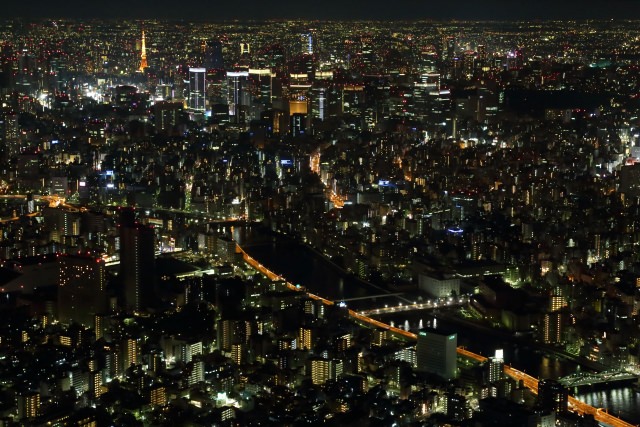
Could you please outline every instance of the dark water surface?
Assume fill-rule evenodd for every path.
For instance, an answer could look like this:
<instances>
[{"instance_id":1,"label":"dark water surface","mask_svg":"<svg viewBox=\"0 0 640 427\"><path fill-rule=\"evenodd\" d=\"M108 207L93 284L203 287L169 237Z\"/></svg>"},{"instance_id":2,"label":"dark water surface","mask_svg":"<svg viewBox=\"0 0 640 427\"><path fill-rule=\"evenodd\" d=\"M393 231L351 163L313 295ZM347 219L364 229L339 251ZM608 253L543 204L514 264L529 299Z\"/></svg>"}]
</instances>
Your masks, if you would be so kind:
<instances>
[{"instance_id":1,"label":"dark water surface","mask_svg":"<svg viewBox=\"0 0 640 427\"><path fill-rule=\"evenodd\" d=\"M351 299L384 294L385 290L363 282L341 270L310 249L285 237L268 235L258 229L247 227L237 227L232 230L233 237L250 255L269 268L292 282L306 287L310 292L331 300ZM492 355L496 349L503 349L505 362L522 371L539 378L557 378L568 375L576 371L577 365L572 362L558 359L526 346L488 335L479 335L478 331L452 324L448 326L458 331L458 342L472 351L487 356ZM593 406L607 408L610 413L635 424L640 422L640 395L630 387L610 390L584 392L576 395L577 398ZM427 312L406 312L383 318L387 322L393 322L394 326L415 330L426 325L432 318ZM381 296L374 299L353 300L348 303L350 307L360 309L395 304L401 301L395 297Z\"/></svg>"}]
</instances>

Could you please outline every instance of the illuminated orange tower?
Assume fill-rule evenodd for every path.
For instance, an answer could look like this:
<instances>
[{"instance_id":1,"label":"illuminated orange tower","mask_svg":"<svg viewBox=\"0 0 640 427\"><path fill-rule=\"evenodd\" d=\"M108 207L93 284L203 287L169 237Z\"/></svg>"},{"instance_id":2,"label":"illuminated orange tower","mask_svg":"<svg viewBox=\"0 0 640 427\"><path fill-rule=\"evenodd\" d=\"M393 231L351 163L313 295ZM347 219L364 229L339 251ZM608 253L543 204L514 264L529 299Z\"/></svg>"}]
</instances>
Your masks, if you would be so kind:
<instances>
[{"instance_id":1,"label":"illuminated orange tower","mask_svg":"<svg viewBox=\"0 0 640 427\"><path fill-rule=\"evenodd\" d=\"M142 31L141 54L141 61L139 69L140 72L144 72L144 69L148 67L146 55L146 50L145 33L143 29Z\"/></svg>"}]
</instances>

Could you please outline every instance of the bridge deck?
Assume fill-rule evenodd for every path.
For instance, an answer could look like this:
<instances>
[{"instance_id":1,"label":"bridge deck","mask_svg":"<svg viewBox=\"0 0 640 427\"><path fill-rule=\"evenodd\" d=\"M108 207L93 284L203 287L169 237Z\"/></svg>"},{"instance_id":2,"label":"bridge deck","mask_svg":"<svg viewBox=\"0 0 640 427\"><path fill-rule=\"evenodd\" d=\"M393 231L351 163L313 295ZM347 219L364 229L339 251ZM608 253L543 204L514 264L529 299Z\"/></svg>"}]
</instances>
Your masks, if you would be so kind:
<instances>
[{"instance_id":1,"label":"bridge deck","mask_svg":"<svg viewBox=\"0 0 640 427\"><path fill-rule=\"evenodd\" d=\"M569 396L569 407L571 411L581 415L587 414L594 416L595 420L613 427L634 427L634 425L609 414L602 408L596 408L581 401L572 396ZM416 334L397 328L358 313L349 309L350 316L359 321L378 328L384 328L397 335L413 340L417 339ZM243 255L244 261L267 277L272 280L283 281L289 289L295 290L299 290L297 287L282 277L274 273L251 257L238 245L236 250ZM538 385L538 379L506 365L504 369L505 374L519 381L521 380L526 387L537 395ZM459 347L457 350L458 354L483 363L488 358ZM328 305L334 305L332 301L313 294L307 294L312 298L323 302Z\"/></svg>"}]
</instances>

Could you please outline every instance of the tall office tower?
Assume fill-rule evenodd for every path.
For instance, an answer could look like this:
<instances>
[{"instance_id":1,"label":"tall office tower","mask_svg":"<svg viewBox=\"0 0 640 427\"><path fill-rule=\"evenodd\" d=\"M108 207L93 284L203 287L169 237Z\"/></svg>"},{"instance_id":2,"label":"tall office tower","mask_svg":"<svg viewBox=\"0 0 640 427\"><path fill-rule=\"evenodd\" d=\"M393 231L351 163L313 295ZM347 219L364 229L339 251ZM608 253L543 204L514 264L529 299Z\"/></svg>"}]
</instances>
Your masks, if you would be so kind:
<instances>
[{"instance_id":1,"label":"tall office tower","mask_svg":"<svg viewBox=\"0 0 640 427\"><path fill-rule=\"evenodd\" d=\"M120 275L124 291L124 301L125 309L129 311L138 311L143 310L153 304L155 295L155 238L154 229L136 222L133 209L126 208L121 210L120 225Z\"/></svg>"},{"instance_id":2,"label":"tall office tower","mask_svg":"<svg viewBox=\"0 0 640 427\"><path fill-rule=\"evenodd\" d=\"M448 332L441 329L426 328L419 331L416 350L417 354L417 370L438 375L446 379L453 379L456 377L457 365L457 334Z\"/></svg>"},{"instance_id":3,"label":"tall office tower","mask_svg":"<svg viewBox=\"0 0 640 427\"><path fill-rule=\"evenodd\" d=\"M484 45L478 45L477 47L478 59L478 68L483 71L489 71L484 69L487 65L487 60L488 56L487 55L486 46Z\"/></svg>"},{"instance_id":4,"label":"tall office tower","mask_svg":"<svg viewBox=\"0 0 640 427\"><path fill-rule=\"evenodd\" d=\"M274 78L277 76L269 69L249 69L249 79L253 85L257 100L264 106L270 106L273 100L273 90Z\"/></svg>"},{"instance_id":5,"label":"tall office tower","mask_svg":"<svg viewBox=\"0 0 640 427\"><path fill-rule=\"evenodd\" d=\"M215 69L219 70L224 69L224 61L221 42L217 40L214 41L206 42L205 48L204 61L204 67L208 69Z\"/></svg>"},{"instance_id":6,"label":"tall office tower","mask_svg":"<svg viewBox=\"0 0 640 427\"><path fill-rule=\"evenodd\" d=\"M316 45L317 47L316 41L314 38L316 31L317 30L311 29L308 33L304 33L300 35L300 39L301 49L300 51L302 54L313 55L316 50Z\"/></svg>"},{"instance_id":7,"label":"tall office tower","mask_svg":"<svg viewBox=\"0 0 640 427\"><path fill-rule=\"evenodd\" d=\"M72 320L88 327L94 326L95 315L107 311L107 305L105 264L102 259L83 255L64 255L59 258L58 319L61 323L69 324Z\"/></svg>"},{"instance_id":8,"label":"tall office tower","mask_svg":"<svg viewBox=\"0 0 640 427\"><path fill-rule=\"evenodd\" d=\"M538 387L537 405L544 411L554 411L558 413L565 413L568 409L568 390L563 385L552 379L539 380Z\"/></svg>"},{"instance_id":9,"label":"tall office tower","mask_svg":"<svg viewBox=\"0 0 640 427\"><path fill-rule=\"evenodd\" d=\"M189 91L188 106L190 111L196 113L204 113L206 108L205 104L206 84L206 68L189 68Z\"/></svg>"},{"instance_id":10,"label":"tall office tower","mask_svg":"<svg viewBox=\"0 0 640 427\"><path fill-rule=\"evenodd\" d=\"M145 68L149 67L148 66L146 54L146 45L145 34L144 30L142 30L141 51L141 60L139 70L140 72L144 72Z\"/></svg>"},{"instance_id":11,"label":"tall office tower","mask_svg":"<svg viewBox=\"0 0 640 427\"><path fill-rule=\"evenodd\" d=\"M457 45L455 36L450 36L445 39L445 41L446 57L445 55L446 60L451 61L455 57L456 49Z\"/></svg>"},{"instance_id":12,"label":"tall office tower","mask_svg":"<svg viewBox=\"0 0 640 427\"><path fill-rule=\"evenodd\" d=\"M306 115L300 114L292 114L290 117L289 133L294 137L299 136L304 134L306 129L306 123L307 119Z\"/></svg>"},{"instance_id":13,"label":"tall office tower","mask_svg":"<svg viewBox=\"0 0 640 427\"><path fill-rule=\"evenodd\" d=\"M322 85L315 84L312 88L311 100L312 104L311 110L313 119L317 119L323 122L327 115L328 104L327 99L327 88Z\"/></svg>"},{"instance_id":14,"label":"tall office tower","mask_svg":"<svg viewBox=\"0 0 640 427\"><path fill-rule=\"evenodd\" d=\"M155 103L154 107L155 115L155 127L156 133L168 136L172 135L177 132L176 127L179 121L180 112L182 109L182 103L166 101L160 101Z\"/></svg>"},{"instance_id":15,"label":"tall office tower","mask_svg":"<svg viewBox=\"0 0 640 427\"><path fill-rule=\"evenodd\" d=\"M245 71L239 72L227 72L228 99L227 97L229 109L229 122L237 124L241 124L245 122L245 116L246 112L244 107L248 105L245 92L243 89L247 82L249 73Z\"/></svg>"}]
</instances>

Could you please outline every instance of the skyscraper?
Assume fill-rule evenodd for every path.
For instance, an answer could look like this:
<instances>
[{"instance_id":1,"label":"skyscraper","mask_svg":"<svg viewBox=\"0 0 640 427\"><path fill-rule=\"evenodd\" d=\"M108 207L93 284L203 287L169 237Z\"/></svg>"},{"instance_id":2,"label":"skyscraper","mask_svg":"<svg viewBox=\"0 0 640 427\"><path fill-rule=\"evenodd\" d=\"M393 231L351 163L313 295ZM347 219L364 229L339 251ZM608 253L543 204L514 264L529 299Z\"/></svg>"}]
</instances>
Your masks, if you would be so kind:
<instances>
[{"instance_id":1,"label":"skyscraper","mask_svg":"<svg viewBox=\"0 0 640 427\"><path fill-rule=\"evenodd\" d=\"M87 327L94 327L95 314L107 311L105 264L102 259L84 255L63 255L59 259L58 318L61 323L69 323L73 321L80 323Z\"/></svg>"},{"instance_id":2,"label":"skyscraper","mask_svg":"<svg viewBox=\"0 0 640 427\"><path fill-rule=\"evenodd\" d=\"M419 331L416 350L417 354L417 370L438 375L446 379L453 379L456 377L457 365L457 334L447 332L440 329L426 328Z\"/></svg>"},{"instance_id":3,"label":"skyscraper","mask_svg":"<svg viewBox=\"0 0 640 427\"><path fill-rule=\"evenodd\" d=\"M205 68L210 69L224 69L224 60L221 42L218 40L206 42L204 55L205 59L204 64Z\"/></svg>"},{"instance_id":4,"label":"skyscraper","mask_svg":"<svg viewBox=\"0 0 640 427\"><path fill-rule=\"evenodd\" d=\"M229 117L230 122L237 124L245 123L244 122L245 111L241 107L248 104L243 98L244 93L243 89L246 85L249 74L247 71L241 71L239 72L227 72L228 95Z\"/></svg>"},{"instance_id":5,"label":"skyscraper","mask_svg":"<svg viewBox=\"0 0 640 427\"><path fill-rule=\"evenodd\" d=\"M181 102L159 101L154 104L155 118L155 127L156 133L166 135L171 135L177 132L176 127L179 122L180 112L183 106Z\"/></svg>"},{"instance_id":6,"label":"skyscraper","mask_svg":"<svg viewBox=\"0 0 640 427\"><path fill-rule=\"evenodd\" d=\"M544 320L543 339L546 344L560 344L563 340L563 310L559 310L544 314Z\"/></svg>"},{"instance_id":7,"label":"skyscraper","mask_svg":"<svg viewBox=\"0 0 640 427\"><path fill-rule=\"evenodd\" d=\"M504 367L503 350L496 350L494 357L490 357L487 362L487 367L488 373L487 377L488 383L494 383L500 380L504 377Z\"/></svg>"},{"instance_id":8,"label":"skyscraper","mask_svg":"<svg viewBox=\"0 0 640 427\"><path fill-rule=\"evenodd\" d=\"M155 292L155 238L154 229L136 222L134 213L132 209L125 208L121 210L120 227L120 275L124 290L124 299L125 309L129 311L138 311L143 310L153 303Z\"/></svg>"},{"instance_id":9,"label":"skyscraper","mask_svg":"<svg viewBox=\"0 0 640 427\"><path fill-rule=\"evenodd\" d=\"M188 106L191 113L204 113L206 108L205 102L206 86L206 68L189 68L189 91Z\"/></svg>"},{"instance_id":10,"label":"skyscraper","mask_svg":"<svg viewBox=\"0 0 640 427\"><path fill-rule=\"evenodd\" d=\"M129 368L133 365L136 365L140 363L140 359L139 355L140 349L137 340L129 338L124 341L122 346L123 352L123 367L125 370Z\"/></svg>"}]
</instances>

